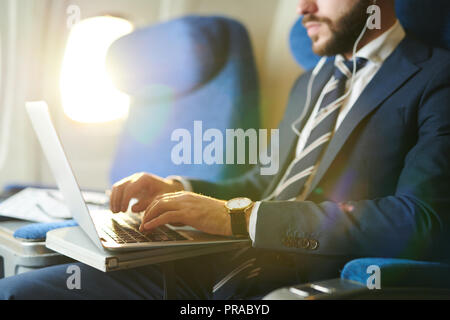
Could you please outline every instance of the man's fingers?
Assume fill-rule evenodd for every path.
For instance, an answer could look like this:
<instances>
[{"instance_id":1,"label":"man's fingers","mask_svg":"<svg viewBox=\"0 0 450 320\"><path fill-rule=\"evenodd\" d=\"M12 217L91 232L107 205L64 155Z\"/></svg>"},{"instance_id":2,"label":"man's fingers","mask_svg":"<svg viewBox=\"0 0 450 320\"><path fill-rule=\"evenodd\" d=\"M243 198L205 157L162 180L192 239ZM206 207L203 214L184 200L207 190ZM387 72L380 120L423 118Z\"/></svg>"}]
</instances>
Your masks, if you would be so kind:
<instances>
[{"instance_id":1,"label":"man's fingers","mask_svg":"<svg viewBox=\"0 0 450 320\"><path fill-rule=\"evenodd\" d=\"M144 198L139 200L136 204L132 206L132 211L135 212L142 212L147 210L145 209L150 209L148 208L156 203L156 200L159 200L164 198L168 199L172 199L177 196L178 196L182 193L181 192L177 192L177 193L168 194L152 195L154 196ZM144 217L145 215L147 213L144 213Z\"/></svg>"},{"instance_id":2,"label":"man's fingers","mask_svg":"<svg viewBox=\"0 0 450 320\"><path fill-rule=\"evenodd\" d=\"M116 196L114 200L114 208L113 212L115 213L119 213L121 210L121 205L124 191L126 187L126 185L122 186L120 186L117 191Z\"/></svg>"},{"instance_id":3,"label":"man's fingers","mask_svg":"<svg viewBox=\"0 0 450 320\"><path fill-rule=\"evenodd\" d=\"M115 192L114 188L112 188L110 196L110 211L113 212L114 207L114 203L113 205L115 197L116 190Z\"/></svg>"},{"instance_id":4,"label":"man's fingers","mask_svg":"<svg viewBox=\"0 0 450 320\"><path fill-rule=\"evenodd\" d=\"M149 205L149 200L146 200L144 199L137 202L137 203L132 206L131 210L135 213L139 213L145 211Z\"/></svg>"},{"instance_id":5,"label":"man's fingers","mask_svg":"<svg viewBox=\"0 0 450 320\"><path fill-rule=\"evenodd\" d=\"M123 195L121 201L120 208L121 212L126 212L128 209L131 199L136 197L140 186L136 183L132 184L131 184L123 191Z\"/></svg>"},{"instance_id":6,"label":"man's fingers","mask_svg":"<svg viewBox=\"0 0 450 320\"><path fill-rule=\"evenodd\" d=\"M158 196L147 209L144 214L141 225L141 230L145 223L146 223L167 212L172 211L179 210L180 206L179 202L173 197L172 198L170 195Z\"/></svg>"},{"instance_id":7,"label":"man's fingers","mask_svg":"<svg viewBox=\"0 0 450 320\"><path fill-rule=\"evenodd\" d=\"M110 201L110 208L113 213L117 213L120 211L120 207L122 196L123 190L127 184L125 182L124 184L118 185L113 187L111 194Z\"/></svg>"},{"instance_id":8,"label":"man's fingers","mask_svg":"<svg viewBox=\"0 0 450 320\"><path fill-rule=\"evenodd\" d=\"M149 232L157 227L169 224L176 224L180 223L183 224L184 222L184 215L179 211L168 211L152 220L143 224L141 233L142 232Z\"/></svg>"},{"instance_id":9,"label":"man's fingers","mask_svg":"<svg viewBox=\"0 0 450 320\"><path fill-rule=\"evenodd\" d=\"M166 200L161 199L163 198L157 197L147 208L142 218L140 229L142 232L144 224L152 220L158 216L166 212L171 211L173 210L172 205Z\"/></svg>"}]
</instances>

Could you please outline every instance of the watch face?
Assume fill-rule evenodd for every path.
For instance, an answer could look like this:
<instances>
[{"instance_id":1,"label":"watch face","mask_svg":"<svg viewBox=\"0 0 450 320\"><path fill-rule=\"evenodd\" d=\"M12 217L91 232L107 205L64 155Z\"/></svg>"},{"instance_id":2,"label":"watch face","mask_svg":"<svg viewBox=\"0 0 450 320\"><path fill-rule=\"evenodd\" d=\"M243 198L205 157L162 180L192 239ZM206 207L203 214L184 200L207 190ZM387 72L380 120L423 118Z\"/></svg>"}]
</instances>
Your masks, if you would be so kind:
<instances>
[{"instance_id":1,"label":"watch face","mask_svg":"<svg viewBox=\"0 0 450 320\"><path fill-rule=\"evenodd\" d=\"M243 209L247 208L252 202L250 199L246 198L236 198L238 199L234 199L230 200L227 204L227 207L232 210L236 210Z\"/></svg>"}]
</instances>

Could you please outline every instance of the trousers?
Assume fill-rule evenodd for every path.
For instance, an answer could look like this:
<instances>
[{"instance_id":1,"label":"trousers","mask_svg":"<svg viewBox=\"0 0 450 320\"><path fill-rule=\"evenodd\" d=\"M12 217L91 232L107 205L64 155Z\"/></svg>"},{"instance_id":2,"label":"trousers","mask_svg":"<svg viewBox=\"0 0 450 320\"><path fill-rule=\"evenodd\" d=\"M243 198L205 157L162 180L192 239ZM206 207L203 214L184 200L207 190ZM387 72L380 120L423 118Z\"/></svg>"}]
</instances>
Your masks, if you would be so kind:
<instances>
[{"instance_id":1,"label":"trousers","mask_svg":"<svg viewBox=\"0 0 450 320\"><path fill-rule=\"evenodd\" d=\"M270 292L281 287L298 284L300 280L295 265L286 262L280 256L249 247L246 252L228 252L176 261L174 263L176 291L176 299L185 300L219 300L260 299ZM162 299L164 294L163 273L159 265L152 265L134 269L105 273L81 263L75 262L71 264L53 266L29 272L0 280L0 299L18 299L22 300L35 299L68 300L78 299L101 300L121 300L136 299L155 300ZM224 284L222 280L233 270L253 256L255 262L248 271L253 271L253 276L244 271L235 275ZM79 285L76 289L71 284L74 267L79 270ZM223 284L218 288L217 283Z\"/></svg>"}]
</instances>

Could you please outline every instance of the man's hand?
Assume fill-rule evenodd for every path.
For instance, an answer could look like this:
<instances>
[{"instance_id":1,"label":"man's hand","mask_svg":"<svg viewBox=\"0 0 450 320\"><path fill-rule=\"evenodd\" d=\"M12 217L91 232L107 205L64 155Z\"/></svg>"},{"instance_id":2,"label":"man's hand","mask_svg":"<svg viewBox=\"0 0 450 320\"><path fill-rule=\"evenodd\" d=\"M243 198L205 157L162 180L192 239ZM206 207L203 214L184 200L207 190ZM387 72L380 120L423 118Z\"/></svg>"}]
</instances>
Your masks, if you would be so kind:
<instances>
[{"instance_id":1,"label":"man's hand","mask_svg":"<svg viewBox=\"0 0 450 320\"><path fill-rule=\"evenodd\" d=\"M177 192L179 193L167 194L157 196L153 202L147 209L143 217L140 232L149 232L159 226L167 224L178 225L188 225L200 231L215 235L232 236L231 223L230 217L225 206L226 202L208 197L189 192Z\"/></svg>"},{"instance_id":2,"label":"man's hand","mask_svg":"<svg viewBox=\"0 0 450 320\"><path fill-rule=\"evenodd\" d=\"M125 212L128 210L129 204L131 199L137 199L138 201L132 208L132 212L142 212L150 205L157 196L168 193L172 193L184 190L181 184L172 180L161 178L157 176L145 173L140 173L131 176L120 181L113 186L110 201L110 208L113 213Z\"/></svg>"}]
</instances>

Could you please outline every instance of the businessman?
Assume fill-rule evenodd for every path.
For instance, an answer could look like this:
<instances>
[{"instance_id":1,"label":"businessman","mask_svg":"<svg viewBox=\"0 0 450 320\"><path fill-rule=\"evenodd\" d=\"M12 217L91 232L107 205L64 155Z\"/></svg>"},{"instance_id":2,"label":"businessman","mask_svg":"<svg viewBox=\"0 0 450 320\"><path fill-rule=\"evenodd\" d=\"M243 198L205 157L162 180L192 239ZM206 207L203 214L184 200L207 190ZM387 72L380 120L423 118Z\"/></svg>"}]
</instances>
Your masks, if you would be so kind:
<instances>
[{"instance_id":1,"label":"businessman","mask_svg":"<svg viewBox=\"0 0 450 320\"><path fill-rule=\"evenodd\" d=\"M376 3L381 9L381 28L363 31L368 17L367 8L375 2L363 0L299 0L298 9L317 55L332 57L322 67L302 75L294 85L284 119L280 125L280 172L274 176L261 176L259 167L240 178L217 184L177 177L163 178L145 173L135 175L117 183L111 194L111 210L116 213L127 210L131 199L139 199L131 210L144 213L140 230L148 232L163 224L189 225L208 233L220 235L248 235L253 242L253 248L232 253L181 261L176 264L177 298L258 298L279 287L303 282L336 277L345 263L355 257L371 256L437 260L449 258L450 230L450 200L448 188L450 182L450 54L446 51L426 45L405 32L395 16L394 0L380 0ZM79 291L68 291L65 286L66 266L57 266L0 281L0 294L7 298L162 298L162 281L160 271L153 266L106 275L81 264L84 288ZM312 85L310 103L306 104L309 83Z\"/></svg>"}]
</instances>

